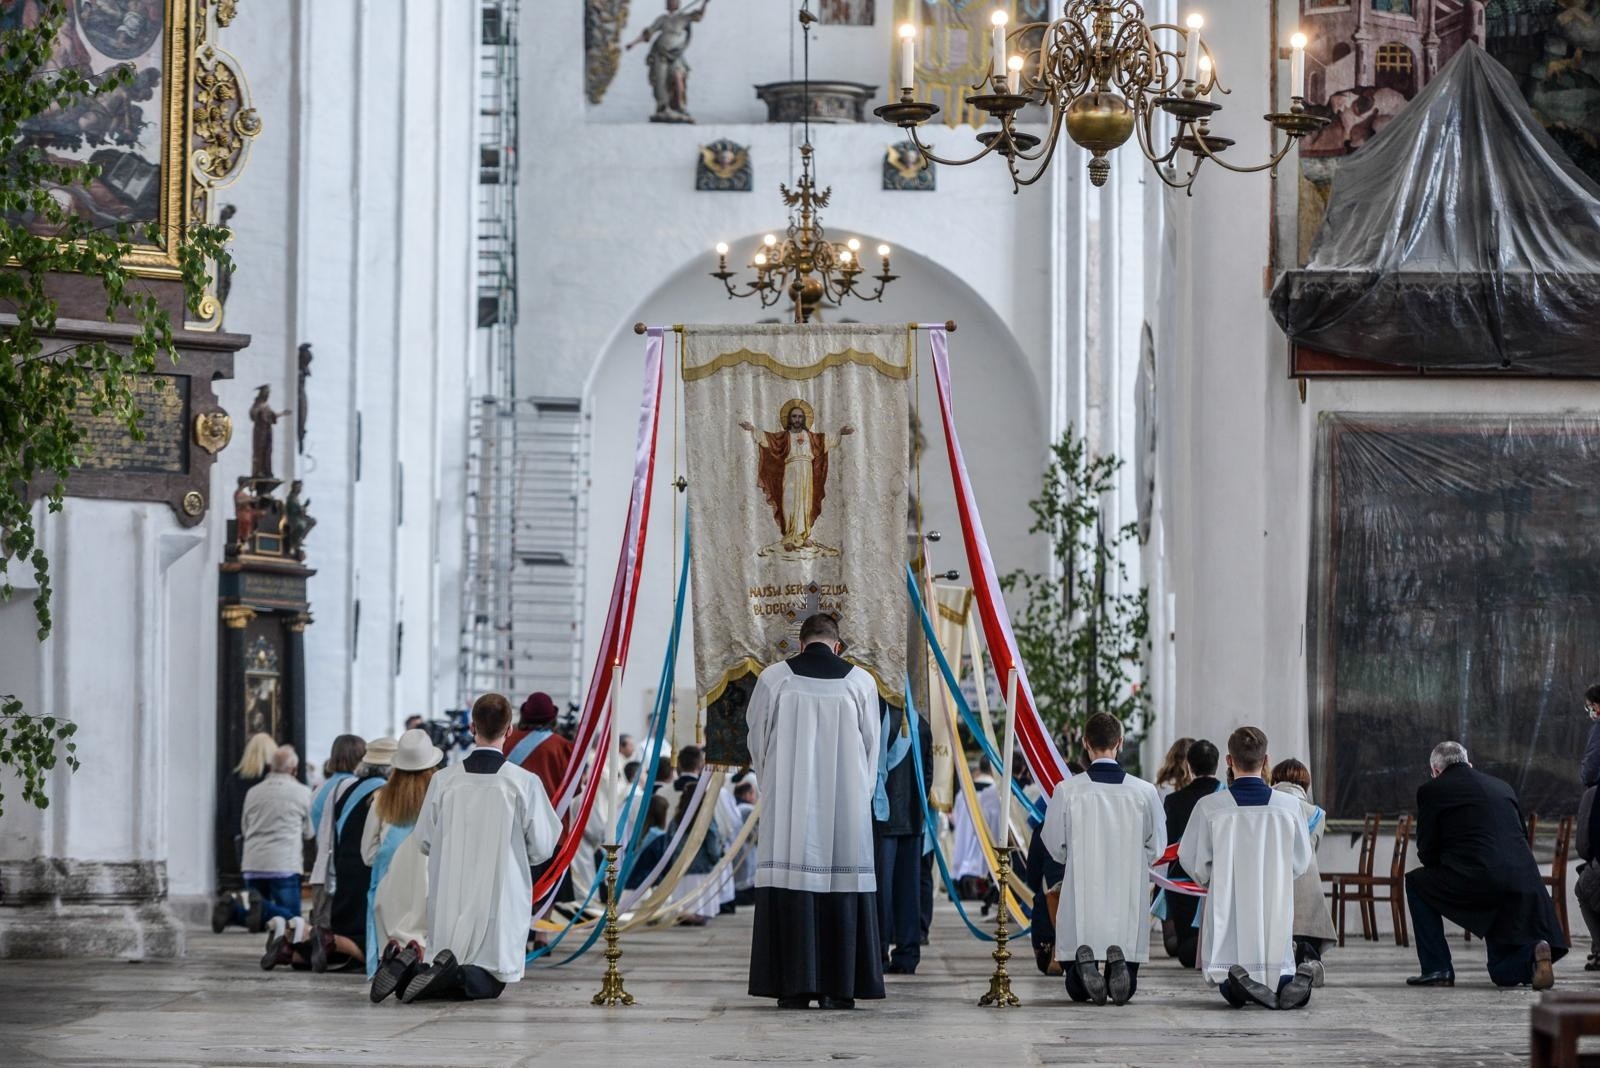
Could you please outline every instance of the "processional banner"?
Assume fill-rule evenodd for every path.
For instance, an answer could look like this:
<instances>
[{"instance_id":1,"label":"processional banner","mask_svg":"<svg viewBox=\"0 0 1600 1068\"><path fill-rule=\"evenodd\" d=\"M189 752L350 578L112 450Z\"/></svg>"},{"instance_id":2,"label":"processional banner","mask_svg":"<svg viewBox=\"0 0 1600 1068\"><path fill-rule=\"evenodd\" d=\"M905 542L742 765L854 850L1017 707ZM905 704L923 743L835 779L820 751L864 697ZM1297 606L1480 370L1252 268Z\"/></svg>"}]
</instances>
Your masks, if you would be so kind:
<instances>
[{"instance_id":1,"label":"processional banner","mask_svg":"<svg viewBox=\"0 0 1600 1068\"><path fill-rule=\"evenodd\" d=\"M903 571L907 559L912 349L907 327L852 325L685 327L682 371L688 471L694 512L692 583L698 700L706 712L706 757L717 765L747 763L745 707L756 676L763 667L798 652L798 630L806 617L821 610L838 618L847 659L870 672L887 700L903 705L906 617Z\"/></svg>"}]
</instances>

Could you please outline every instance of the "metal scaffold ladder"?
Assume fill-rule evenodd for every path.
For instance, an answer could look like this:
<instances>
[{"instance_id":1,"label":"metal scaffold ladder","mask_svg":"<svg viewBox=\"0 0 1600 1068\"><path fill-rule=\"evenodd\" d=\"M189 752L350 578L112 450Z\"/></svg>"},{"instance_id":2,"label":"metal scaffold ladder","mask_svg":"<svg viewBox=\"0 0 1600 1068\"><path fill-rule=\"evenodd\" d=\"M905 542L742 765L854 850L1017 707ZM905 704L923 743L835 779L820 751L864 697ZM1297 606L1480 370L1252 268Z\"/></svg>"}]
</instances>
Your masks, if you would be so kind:
<instances>
[{"instance_id":1,"label":"metal scaffold ladder","mask_svg":"<svg viewBox=\"0 0 1600 1068\"><path fill-rule=\"evenodd\" d=\"M577 398L518 398L516 371L517 190L518 0L481 0L479 115L480 156L477 236L478 348L475 364L476 393L469 411L459 695L463 707L487 690L505 693L516 705L531 690L547 691L560 707L580 698L584 552L579 532L585 529L587 419Z\"/></svg>"}]
</instances>

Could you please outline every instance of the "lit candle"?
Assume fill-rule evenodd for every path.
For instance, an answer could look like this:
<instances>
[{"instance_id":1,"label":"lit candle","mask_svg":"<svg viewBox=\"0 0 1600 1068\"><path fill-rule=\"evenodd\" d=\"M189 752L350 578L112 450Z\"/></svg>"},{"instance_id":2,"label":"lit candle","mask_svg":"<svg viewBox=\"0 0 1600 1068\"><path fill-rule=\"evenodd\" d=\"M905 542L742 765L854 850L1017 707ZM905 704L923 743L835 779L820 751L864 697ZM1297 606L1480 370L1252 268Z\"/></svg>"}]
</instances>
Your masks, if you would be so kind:
<instances>
[{"instance_id":1,"label":"lit candle","mask_svg":"<svg viewBox=\"0 0 1600 1068\"><path fill-rule=\"evenodd\" d=\"M1205 22L1200 13L1191 13L1186 20L1188 31L1185 36L1185 47L1183 59L1183 80L1191 82L1195 81L1200 47L1199 31Z\"/></svg>"},{"instance_id":2,"label":"lit candle","mask_svg":"<svg viewBox=\"0 0 1600 1068\"><path fill-rule=\"evenodd\" d=\"M914 89L915 79L915 61L914 48L916 28L911 22L900 25L899 34L901 47L900 52L900 84L903 89L909 92Z\"/></svg>"},{"instance_id":3,"label":"lit candle","mask_svg":"<svg viewBox=\"0 0 1600 1068\"><path fill-rule=\"evenodd\" d=\"M1208 96L1213 86L1213 63L1209 56L1201 55L1198 61L1198 85L1199 95L1203 97Z\"/></svg>"},{"instance_id":4,"label":"lit candle","mask_svg":"<svg viewBox=\"0 0 1600 1068\"><path fill-rule=\"evenodd\" d=\"M1017 672L1014 665L1008 673L1006 700L1007 724L1002 775L1000 782L1002 793L1002 817L997 846L1001 849L1009 848L1009 821L1012 798L1012 775L1017 719Z\"/></svg>"},{"instance_id":5,"label":"lit candle","mask_svg":"<svg viewBox=\"0 0 1600 1068\"><path fill-rule=\"evenodd\" d=\"M1305 51L1307 40L1305 33L1296 32L1291 37L1291 67L1290 80L1291 94L1294 98L1301 99L1305 96Z\"/></svg>"},{"instance_id":6,"label":"lit candle","mask_svg":"<svg viewBox=\"0 0 1600 1068\"><path fill-rule=\"evenodd\" d=\"M992 76L1003 78L1006 74L1006 28L1009 17L1005 9L997 9L991 17L992 29Z\"/></svg>"},{"instance_id":7,"label":"lit candle","mask_svg":"<svg viewBox=\"0 0 1600 1068\"><path fill-rule=\"evenodd\" d=\"M1008 90L1010 94L1018 96L1021 92L1023 58L1019 55L1011 55L1008 60Z\"/></svg>"}]
</instances>

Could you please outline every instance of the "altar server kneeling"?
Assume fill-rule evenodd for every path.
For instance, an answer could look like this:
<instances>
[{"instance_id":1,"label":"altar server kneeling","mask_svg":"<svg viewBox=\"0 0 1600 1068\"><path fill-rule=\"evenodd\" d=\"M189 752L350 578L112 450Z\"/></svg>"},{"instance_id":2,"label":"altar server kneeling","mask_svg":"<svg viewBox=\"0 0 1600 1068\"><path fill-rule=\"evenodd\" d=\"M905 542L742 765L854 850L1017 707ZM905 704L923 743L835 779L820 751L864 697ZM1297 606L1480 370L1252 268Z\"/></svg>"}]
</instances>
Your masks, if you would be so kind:
<instances>
[{"instance_id":1,"label":"altar server kneeling","mask_svg":"<svg viewBox=\"0 0 1600 1068\"><path fill-rule=\"evenodd\" d=\"M1124 742L1121 721L1107 713L1095 713L1085 724L1084 743L1090 763L1086 773L1059 782L1048 804L1040 842L1065 869L1056 920L1056 957L1062 961L1068 995L1077 1002L1125 1004L1136 992L1139 965L1149 959L1149 870L1166 844L1165 818L1160 798L1153 784L1124 772L1116 760Z\"/></svg>"},{"instance_id":2,"label":"altar server kneeling","mask_svg":"<svg viewBox=\"0 0 1600 1068\"><path fill-rule=\"evenodd\" d=\"M842 659L839 630L833 617L817 614L802 623L800 655L765 668L757 681L747 711L751 765L763 785L767 805L758 846L749 994L776 999L781 1008L805 1008L815 1000L824 1008L853 1008L856 998L884 998L874 859L872 805L877 779L881 716L876 683L870 674Z\"/></svg>"},{"instance_id":3,"label":"altar server kneeling","mask_svg":"<svg viewBox=\"0 0 1600 1068\"><path fill-rule=\"evenodd\" d=\"M532 866L550 859L562 829L539 778L506 759L502 749L513 716L509 702L500 694L486 694L475 702L470 719L476 747L459 763L440 772L431 780L413 835L421 853L429 858L428 950L435 954L431 964L419 970L400 996L405 1003L432 997L497 998L507 983L519 981L524 972L527 937L532 917Z\"/></svg>"},{"instance_id":4,"label":"altar server kneeling","mask_svg":"<svg viewBox=\"0 0 1600 1068\"><path fill-rule=\"evenodd\" d=\"M1227 764L1234 774L1230 788L1206 796L1196 804L1180 843L1178 858L1183 869L1207 890L1200 939L1200 964L1208 981L1218 985L1223 997L1237 1009L1251 1000L1267 1008L1294 1009L1309 1002L1314 976L1308 965L1296 970L1294 947L1294 883L1312 864L1313 853L1300 800L1270 788L1261 775L1267 763L1267 738L1259 728L1247 726L1235 730L1228 740Z\"/></svg>"}]
</instances>

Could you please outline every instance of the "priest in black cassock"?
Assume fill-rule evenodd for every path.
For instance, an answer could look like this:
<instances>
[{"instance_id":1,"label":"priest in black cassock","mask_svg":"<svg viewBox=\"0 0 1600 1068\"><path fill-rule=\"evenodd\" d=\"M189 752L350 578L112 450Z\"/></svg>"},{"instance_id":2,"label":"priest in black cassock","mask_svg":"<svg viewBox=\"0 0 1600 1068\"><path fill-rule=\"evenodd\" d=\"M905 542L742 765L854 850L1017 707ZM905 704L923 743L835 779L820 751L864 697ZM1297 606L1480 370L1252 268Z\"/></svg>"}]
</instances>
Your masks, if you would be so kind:
<instances>
[{"instance_id":1,"label":"priest in black cassock","mask_svg":"<svg viewBox=\"0 0 1600 1068\"><path fill-rule=\"evenodd\" d=\"M761 782L766 804L758 846L749 994L777 999L780 1008L853 1008L856 998L884 998L874 859L872 805L877 779L881 723L877 686L871 675L843 659L837 621L823 613L806 619L800 631L801 654L765 668L757 681L747 711L751 765Z\"/></svg>"}]
</instances>

